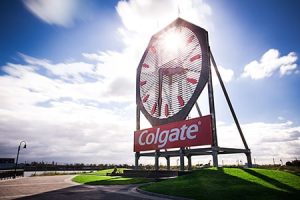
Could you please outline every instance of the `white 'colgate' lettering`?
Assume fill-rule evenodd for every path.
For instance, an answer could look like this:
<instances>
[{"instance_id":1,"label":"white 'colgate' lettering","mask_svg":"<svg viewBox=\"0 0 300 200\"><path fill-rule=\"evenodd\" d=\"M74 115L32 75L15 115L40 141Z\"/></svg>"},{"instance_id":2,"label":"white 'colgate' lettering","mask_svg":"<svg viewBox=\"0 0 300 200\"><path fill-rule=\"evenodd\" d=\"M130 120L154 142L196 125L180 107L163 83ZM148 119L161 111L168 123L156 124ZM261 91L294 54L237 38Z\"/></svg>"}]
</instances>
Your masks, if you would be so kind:
<instances>
[{"instance_id":1,"label":"white 'colgate' lettering","mask_svg":"<svg viewBox=\"0 0 300 200\"><path fill-rule=\"evenodd\" d=\"M187 139L192 140L196 138L196 135L198 131L199 133L201 123L197 123L200 125L194 124L190 124L192 125L188 126L185 124L179 128L174 128L170 130L163 130L161 133L159 128L156 129L156 133L148 133L148 130L144 130L140 135L138 139L138 141L139 145L144 146L144 145L157 144L158 142L158 148L162 148L166 145L168 141L170 142L174 142L180 140L185 140ZM142 139L145 134L147 134L147 135L144 141Z\"/></svg>"},{"instance_id":2,"label":"white 'colgate' lettering","mask_svg":"<svg viewBox=\"0 0 300 200\"><path fill-rule=\"evenodd\" d=\"M138 142L140 145L145 145L145 142L142 142L142 137L146 132L147 134L148 130L144 130L140 135Z\"/></svg>"}]
</instances>

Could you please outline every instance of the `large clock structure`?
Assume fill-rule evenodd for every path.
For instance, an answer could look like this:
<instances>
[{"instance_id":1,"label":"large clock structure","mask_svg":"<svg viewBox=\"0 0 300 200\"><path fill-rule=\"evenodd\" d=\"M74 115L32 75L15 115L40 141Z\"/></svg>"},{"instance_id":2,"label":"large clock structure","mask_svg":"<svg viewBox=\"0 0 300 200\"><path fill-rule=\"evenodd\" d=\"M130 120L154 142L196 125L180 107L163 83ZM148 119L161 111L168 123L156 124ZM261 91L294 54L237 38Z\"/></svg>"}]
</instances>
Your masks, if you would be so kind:
<instances>
[{"instance_id":1,"label":"large clock structure","mask_svg":"<svg viewBox=\"0 0 300 200\"><path fill-rule=\"evenodd\" d=\"M208 37L208 32L204 29L180 18L177 19L160 31L152 36L148 45L140 61L137 69L136 84L136 102L137 106L136 121L136 129L134 136L135 166L138 170L140 156L155 157L155 169L159 170L159 158L163 157L167 159L167 168L170 169L170 158L180 156L180 170L184 170L184 157L188 158L188 170L192 165L191 156L212 155L213 159L213 166L218 167L218 154L225 154L242 153L246 154L248 167L252 167L251 156L251 152L246 142L241 128L215 61L209 46ZM215 71L229 108L245 148L242 149L223 147L218 146L216 123L216 119L212 78L212 66ZM209 108L209 114L203 117L196 100L207 85ZM140 130L140 112L145 116L152 126L151 128ZM199 114L199 118L186 119L195 105Z\"/></svg>"},{"instance_id":2,"label":"large clock structure","mask_svg":"<svg viewBox=\"0 0 300 200\"><path fill-rule=\"evenodd\" d=\"M152 36L148 46L139 64L137 71L136 92L137 90L137 104L142 112L152 125L159 125L181 120L186 118L196 101L208 81L208 65L209 61L208 38L207 32L203 29L192 24L188 23L181 19L178 19L163 30Z\"/></svg>"}]
</instances>

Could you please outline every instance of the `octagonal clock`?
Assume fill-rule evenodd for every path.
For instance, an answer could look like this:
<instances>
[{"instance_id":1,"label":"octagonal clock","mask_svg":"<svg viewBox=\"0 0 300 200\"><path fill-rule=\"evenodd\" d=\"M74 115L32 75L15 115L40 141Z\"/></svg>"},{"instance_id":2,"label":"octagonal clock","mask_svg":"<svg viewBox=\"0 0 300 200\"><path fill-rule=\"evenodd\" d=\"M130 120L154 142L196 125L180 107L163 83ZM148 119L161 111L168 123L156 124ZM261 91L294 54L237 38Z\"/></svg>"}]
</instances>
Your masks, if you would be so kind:
<instances>
[{"instance_id":1,"label":"octagonal clock","mask_svg":"<svg viewBox=\"0 0 300 200\"><path fill-rule=\"evenodd\" d=\"M145 116L153 126L186 119L189 113L199 96L208 81L209 60L209 53L208 36L207 31L180 18L179 18L156 34L152 36L147 48L144 53L137 70L136 93L137 105Z\"/></svg>"}]
</instances>

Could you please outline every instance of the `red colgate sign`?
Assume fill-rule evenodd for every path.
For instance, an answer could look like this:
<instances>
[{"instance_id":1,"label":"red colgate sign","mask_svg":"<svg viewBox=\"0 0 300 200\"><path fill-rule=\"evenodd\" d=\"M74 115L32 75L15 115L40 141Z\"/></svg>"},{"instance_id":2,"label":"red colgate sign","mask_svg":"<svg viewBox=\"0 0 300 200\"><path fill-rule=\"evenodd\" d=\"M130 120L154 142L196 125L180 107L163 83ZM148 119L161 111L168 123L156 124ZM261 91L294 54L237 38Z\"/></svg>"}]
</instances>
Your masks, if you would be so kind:
<instances>
[{"instance_id":1,"label":"red colgate sign","mask_svg":"<svg viewBox=\"0 0 300 200\"><path fill-rule=\"evenodd\" d=\"M142 151L162 149L174 148L194 146L205 145L211 145L212 143L211 115L205 116L188 120L171 123L147 129L135 131L134 134L134 152L138 152Z\"/></svg>"}]
</instances>

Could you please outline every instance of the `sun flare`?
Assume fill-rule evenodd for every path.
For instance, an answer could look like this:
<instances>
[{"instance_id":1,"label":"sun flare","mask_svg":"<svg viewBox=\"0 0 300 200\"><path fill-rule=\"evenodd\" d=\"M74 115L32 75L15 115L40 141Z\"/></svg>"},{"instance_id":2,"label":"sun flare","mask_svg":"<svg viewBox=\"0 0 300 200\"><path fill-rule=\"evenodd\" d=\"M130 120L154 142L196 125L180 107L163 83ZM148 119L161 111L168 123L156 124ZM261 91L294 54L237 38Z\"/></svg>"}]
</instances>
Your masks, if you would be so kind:
<instances>
[{"instance_id":1,"label":"sun flare","mask_svg":"<svg viewBox=\"0 0 300 200\"><path fill-rule=\"evenodd\" d=\"M174 30L173 30L165 33L162 39L162 46L163 50L172 55L179 53L180 51L184 46L184 38L180 31Z\"/></svg>"}]
</instances>

